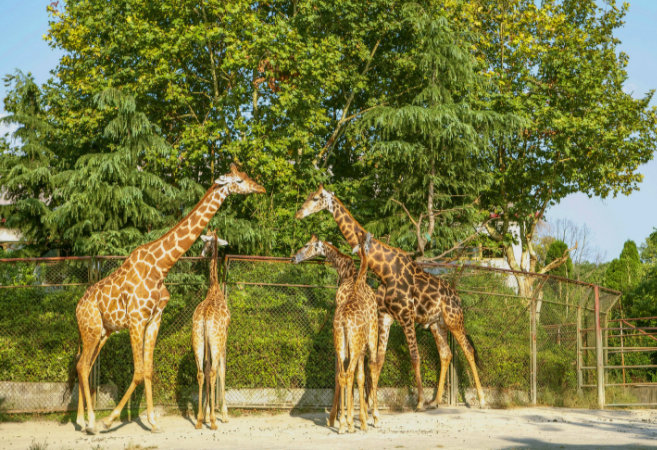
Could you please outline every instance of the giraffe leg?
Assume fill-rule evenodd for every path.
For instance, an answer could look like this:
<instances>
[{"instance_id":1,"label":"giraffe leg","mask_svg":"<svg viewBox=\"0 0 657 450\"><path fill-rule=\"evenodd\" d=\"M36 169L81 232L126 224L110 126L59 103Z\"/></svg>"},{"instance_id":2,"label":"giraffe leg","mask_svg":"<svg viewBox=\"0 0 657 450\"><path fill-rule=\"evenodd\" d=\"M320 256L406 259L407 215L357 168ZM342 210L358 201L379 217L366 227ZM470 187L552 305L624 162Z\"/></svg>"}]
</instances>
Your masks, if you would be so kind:
<instances>
[{"instance_id":1,"label":"giraffe leg","mask_svg":"<svg viewBox=\"0 0 657 450\"><path fill-rule=\"evenodd\" d=\"M148 420L151 425L151 433L160 433L164 431L157 424L155 420L155 416L153 404L152 385L153 357L156 341L159 330L163 308L161 301L158 309L153 315L151 320L148 324L145 331L145 336L143 349L144 359L144 377L143 375L147 406L147 414ZM164 304L168 301L168 295Z\"/></svg>"},{"instance_id":2,"label":"giraffe leg","mask_svg":"<svg viewBox=\"0 0 657 450\"><path fill-rule=\"evenodd\" d=\"M417 343L414 318L409 315L399 319L399 321L402 326L408 345L412 364L414 369L418 394L418 403L416 409L418 411L425 411L425 400L422 383L421 374L421 365Z\"/></svg>"},{"instance_id":3,"label":"giraffe leg","mask_svg":"<svg viewBox=\"0 0 657 450\"><path fill-rule=\"evenodd\" d=\"M483 390L480 381L474 355L474 350L468 341L466 335L463 325L462 317L461 315L461 320L457 322L459 324L450 329L455 339L463 350L472 371L480 402L480 407L485 408L485 400Z\"/></svg>"},{"instance_id":4,"label":"giraffe leg","mask_svg":"<svg viewBox=\"0 0 657 450\"><path fill-rule=\"evenodd\" d=\"M358 361L358 368L357 379L359 394L359 416L361 428L362 432L367 430L367 422L368 418L367 407L367 401L365 397L364 387L365 381L365 374L364 367L365 363L364 359L365 355L365 352L363 352L360 357Z\"/></svg>"},{"instance_id":5,"label":"giraffe leg","mask_svg":"<svg viewBox=\"0 0 657 450\"><path fill-rule=\"evenodd\" d=\"M228 414L226 401L225 396L225 380L226 358L226 345L224 342L223 354L219 361L219 369L220 389L219 393L221 404L222 423L228 423Z\"/></svg>"},{"instance_id":6,"label":"giraffe leg","mask_svg":"<svg viewBox=\"0 0 657 450\"><path fill-rule=\"evenodd\" d=\"M203 319L199 318L200 320L194 321L192 329L192 343L197 369L197 379L199 387L198 405L198 409L196 429L202 429L203 417L203 388L205 380L204 374L205 354L205 327Z\"/></svg>"},{"instance_id":7,"label":"giraffe leg","mask_svg":"<svg viewBox=\"0 0 657 450\"><path fill-rule=\"evenodd\" d=\"M380 375L385 359L385 354L389 337L391 325L395 322L393 316L379 309L378 316L378 347L376 355L377 371L377 379Z\"/></svg>"},{"instance_id":8,"label":"giraffe leg","mask_svg":"<svg viewBox=\"0 0 657 450\"><path fill-rule=\"evenodd\" d=\"M205 412L203 421L206 423L210 423L210 416L211 412L210 403L211 369L212 363L213 365L212 353L209 349L209 346L206 346L206 350L207 358L205 364L204 370L205 378L205 387L206 397L203 406Z\"/></svg>"},{"instance_id":9,"label":"giraffe leg","mask_svg":"<svg viewBox=\"0 0 657 450\"><path fill-rule=\"evenodd\" d=\"M86 426L84 419L84 404L85 398L81 383L78 383L79 391L78 411L76 423L80 426L83 431L85 430ZM102 348L111 334L112 333L106 330L106 334L102 337L100 342L95 351L93 357L89 370L91 371L100 352Z\"/></svg>"},{"instance_id":10,"label":"giraffe leg","mask_svg":"<svg viewBox=\"0 0 657 450\"><path fill-rule=\"evenodd\" d=\"M219 346L217 340L216 335L213 335L211 341L210 348L211 350L212 362L209 374L209 391L208 400L210 415L211 429L214 430L218 429L216 422L215 391L217 376L217 370L221 359L223 355L220 356Z\"/></svg>"},{"instance_id":11,"label":"giraffe leg","mask_svg":"<svg viewBox=\"0 0 657 450\"><path fill-rule=\"evenodd\" d=\"M82 398L86 400L88 417L88 423L85 429L88 434L96 434L97 432L95 425L95 416L91 399L89 384L89 375L94 354L101 340L100 332L88 331L91 329L86 327L87 335L82 337L83 341L83 346L81 355L77 364L78 376Z\"/></svg>"},{"instance_id":12,"label":"giraffe leg","mask_svg":"<svg viewBox=\"0 0 657 450\"><path fill-rule=\"evenodd\" d=\"M354 394L353 389L355 366L354 369L347 372L347 378L346 382L348 399L347 408L347 421L348 429L349 433L355 433L354 418ZM352 364L352 359L356 360L358 359L354 354L350 358L350 367Z\"/></svg>"},{"instance_id":13,"label":"giraffe leg","mask_svg":"<svg viewBox=\"0 0 657 450\"><path fill-rule=\"evenodd\" d=\"M141 320L131 318L129 326L130 332L130 338L133 356L134 372L132 381L126 392L119 403L108 417L104 420L100 421L103 426L106 430L110 428L114 420L119 417L122 410L138 384L143 383L144 377L143 351L144 349L144 335L145 327Z\"/></svg>"},{"instance_id":14,"label":"giraffe leg","mask_svg":"<svg viewBox=\"0 0 657 450\"><path fill-rule=\"evenodd\" d=\"M341 410L341 414L339 422L340 424L338 432L340 434L344 434L346 430L347 421L347 417L345 409L345 397L347 394L347 377L345 372L342 369L338 377L340 393Z\"/></svg>"},{"instance_id":15,"label":"giraffe leg","mask_svg":"<svg viewBox=\"0 0 657 450\"><path fill-rule=\"evenodd\" d=\"M328 422L328 427L335 427L335 421L337 414L338 405L340 400L340 390L339 373L338 360L336 355L335 368L335 388L333 401L331 410Z\"/></svg>"},{"instance_id":16,"label":"giraffe leg","mask_svg":"<svg viewBox=\"0 0 657 450\"><path fill-rule=\"evenodd\" d=\"M440 375L435 398L427 407L433 408L437 407L438 404L442 402L446 377L449 365L452 358L452 353L447 342L447 330L445 326L436 322L435 322L429 327L434 337L437 346L441 361L441 366Z\"/></svg>"},{"instance_id":17,"label":"giraffe leg","mask_svg":"<svg viewBox=\"0 0 657 450\"><path fill-rule=\"evenodd\" d=\"M374 420L374 428L380 428L380 414L378 408L378 399L377 395L378 387L378 372L377 349L378 330L377 329L377 321L372 323L370 330L370 335L368 341L369 354L370 356L369 367L371 378L371 386L369 398L372 400L372 412Z\"/></svg>"}]
</instances>

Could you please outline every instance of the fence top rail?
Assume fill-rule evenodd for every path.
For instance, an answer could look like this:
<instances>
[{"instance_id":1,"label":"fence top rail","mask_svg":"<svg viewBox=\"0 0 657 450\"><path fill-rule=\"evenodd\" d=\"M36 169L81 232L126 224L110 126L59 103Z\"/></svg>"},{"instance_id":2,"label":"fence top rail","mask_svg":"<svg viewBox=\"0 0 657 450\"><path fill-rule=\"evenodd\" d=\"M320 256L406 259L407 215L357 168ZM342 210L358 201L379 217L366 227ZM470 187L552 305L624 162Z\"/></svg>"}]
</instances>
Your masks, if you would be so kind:
<instances>
[{"instance_id":1,"label":"fence top rail","mask_svg":"<svg viewBox=\"0 0 657 450\"><path fill-rule=\"evenodd\" d=\"M587 283L558 276L513 270L493 267L481 266L473 264L432 263L418 262L418 265L426 267L434 267L456 269L464 266L475 271L490 272L498 272L515 274L525 276L548 279L553 279L559 281L584 287L592 288L596 286L595 284ZM621 295L621 292L608 288L602 286L598 286L599 289L607 293Z\"/></svg>"},{"instance_id":2,"label":"fence top rail","mask_svg":"<svg viewBox=\"0 0 657 450\"><path fill-rule=\"evenodd\" d=\"M616 319L608 320L608 322L630 321L635 321L650 320L657 319L657 316L653 316L651 317L629 318L620 319Z\"/></svg>"},{"instance_id":3,"label":"fence top rail","mask_svg":"<svg viewBox=\"0 0 657 450\"><path fill-rule=\"evenodd\" d=\"M453 270L463 267L476 271L492 273L503 273L547 279L553 279L562 282L589 288L595 287L595 285L590 283L585 283L580 281L552 275L518 271L510 269L506 269L482 266L471 264L429 263L417 263L422 267L435 267ZM94 259L99 260L118 260L125 259L129 256L70 256L67 257L25 258L10 258L0 259L0 263L10 263L33 262L40 263L71 261L81 261ZM228 262L232 260L274 262L291 263L293 258L287 257L257 256L253 255L225 255L225 261ZM186 261L203 260L208 261L212 258L206 257L181 257L180 260ZM621 295L621 292L600 286L597 286L600 290L610 294ZM327 261L320 259L314 259L304 262L314 264L327 264Z\"/></svg>"}]
</instances>

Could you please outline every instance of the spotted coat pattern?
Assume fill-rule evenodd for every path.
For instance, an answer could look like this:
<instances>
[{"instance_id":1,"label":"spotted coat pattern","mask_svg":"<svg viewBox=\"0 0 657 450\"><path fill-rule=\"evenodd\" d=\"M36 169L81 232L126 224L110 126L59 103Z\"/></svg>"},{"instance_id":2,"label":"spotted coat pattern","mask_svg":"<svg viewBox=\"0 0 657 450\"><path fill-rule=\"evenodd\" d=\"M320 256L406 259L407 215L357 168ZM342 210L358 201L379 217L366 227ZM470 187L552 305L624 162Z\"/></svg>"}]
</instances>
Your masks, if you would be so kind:
<instances>
[{"instance_id":1,"label":"spotted coat pattern","mask_svg":"<svg viewBox=\"0 0 657 450\"><path fill-rule=\"evenodd\" d=\"M265 189L231 164L231 172L219 178L190 213L162 237L135 249L115 272L89 287L77 305L76 315L81 341L81 350L78 354L77 370L79 379L79 398L77 423L85 430L84 403L86 398L88 417L87 432L93 434L97 433L88 380L90 369L104 344L112 333L124 329L129 329L133 357L134 371L133 379L127 391L110 416L101 422L106 430L118 416L138 384L144 382L147 405L147 416L154 432L162 431L156 424L152 401L152 388L151 384L154 348L163 311L169 300L169 294L164 284L164 279L177 260L191 247L228 195L235 194L264 193Z\"/></svg>"},{"instance_id":2,"label":"spotted coat pattern","mask_svg":"<svg viewBox=\"0 0 657 450\"><path fill-rule=\"evenodd\" d=\"M228 422L227 408L225 400L225 379L227 334L230 321L230 311L218 280L217 271L218 245L226 245L225 241L219 242L215 231L210 231L206 236L206 245L203 251L204 255L209 249L212 253L212 258L210 264L210 286L205 299L195 309L192 321L192 346L197 367L197 378L199 386L199 397L196 429L201 429L204 418L202 401L204 381L206 382L206 397L207 409L205 417L209 416L212 430L217 430L215 411L215 390L217 375L218 373L220 383L219 400L222 405L222 423Z\"/></svg>"},{"instance_id":3,"label":"spotted coat pattern","mask_svg":"<svg viewBox=\"0 0 657 450\"><path fill-rule=\"evenodd\" d=\"M353 384L356 370L358 370L357 378L360 402L360 418L361 430L367 430L367 401L364 390L365 380L364 363L365 351L369 350L370 370L372 377L371 393L374 422L374 427L380 427L377 394L378 371L377 366L377 339L378 333L377 308L376 299L373 291L366 282L368 253L371 245L371 234L362 233L359 237L359 254L361 258L361 266L347 298L336 306L333 324L333 334L335 350L337 358L338 379L341 402L341 411L339 433L344 433L348 425L349 432L355 432L354 421L354 411ZM336 419L332 411L330 420ZM347 403L345 412L345 400Z\"/></svg>"},{"instance_id":4,"label":"spotted coat pattern","mask_svg":"<svg viewBox=\"0 0 657 450\"><path fill-rule=\"evenodd\" d=\"M418 411L426 408L420 370L420 361L415 330L415 323L419 323L430 329L434 337L441 359L441 371L436 396L429 406L434 407L442 400L447 371L452 355L448 342L449 330L463 350L471 368L482 408L485 404L474 356L474 350L467 339L460 297L452 286L444 281L424 272L421 267L412 260L408 254L400 249L392 247L378 240L373 239L371 251L368 257L368 266L380 279L382 283L376 294L378 309L379 338L377 360L379 373L383 365L391 325L395 320L399 322L405 334L415 374L418 393ZM350 245L355 246L358 242L357 234L366 232L338 198L320 185L318 191L312 192L296 214L297 220L322 210L327 210L332 214L342 233Z\"/></svg>"}]
</instances>

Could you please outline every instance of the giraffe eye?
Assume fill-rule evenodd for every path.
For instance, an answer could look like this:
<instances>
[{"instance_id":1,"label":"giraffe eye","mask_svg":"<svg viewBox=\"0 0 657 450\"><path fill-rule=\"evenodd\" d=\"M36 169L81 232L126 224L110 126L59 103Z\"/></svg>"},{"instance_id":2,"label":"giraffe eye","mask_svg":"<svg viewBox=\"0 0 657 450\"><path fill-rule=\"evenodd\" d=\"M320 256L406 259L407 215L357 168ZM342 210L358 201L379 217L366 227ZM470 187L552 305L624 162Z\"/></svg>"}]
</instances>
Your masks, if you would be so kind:
<instances>
[{"instance_id":1,"label":"giraffe eye","mask_svg":"<svg viewBox=\"0 0 657 450\"><path fill-rule=\"evenodd\" d=\"M243 183L244 180L240 179L239 178L236 182L239 184Z\"/></svg>"},{"instance_id":2,"label":"giraffe eye","mask_svg":"<svg viewBox=\"0 0 657 450\"><path fill-rule=\"evenodd\" d=\"M314 196L313 201L318 201L319 199L319 197L315 197Z\"/></svg>"}]
</instances>

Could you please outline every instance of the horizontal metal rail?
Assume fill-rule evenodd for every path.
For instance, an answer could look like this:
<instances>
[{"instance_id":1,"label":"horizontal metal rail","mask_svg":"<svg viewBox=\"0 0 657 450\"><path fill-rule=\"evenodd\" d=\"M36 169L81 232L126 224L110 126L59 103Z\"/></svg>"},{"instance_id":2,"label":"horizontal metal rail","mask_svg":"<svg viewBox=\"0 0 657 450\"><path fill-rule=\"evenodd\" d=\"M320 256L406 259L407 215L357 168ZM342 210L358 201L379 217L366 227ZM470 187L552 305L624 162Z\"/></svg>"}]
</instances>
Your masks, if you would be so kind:
<instances>
[{"instance_id":1,"label":"horizontal metal rail","mask_svg":"<svg viewBox=\"0 0 657 450\"><path fill-rule=\"evenodd\" d=\"M657 347L625 347L625 351L630 350L634 350L657 351ZM620 350L620 347L614 346L616 347L603 347L603 350ZM595 347L581 347L580 350L595 350Z\"/></svg>"},{"instance_id":2,"label":"horizontal metal rail","mask_svg":"<svg viewBox=\"0 0 657 450\"><path fill-rule=\"evenodd\" d=\"M624 328L616 327L601 327L600 329L604 331L607 330L607 331L634 330L657 330L657 327L634 327L634 326L630 328L622 327ZM595 331L595 328L589 328L587 329L580 329L581 332ZM610 335L610 337L621 337L621 335Z\"/></svg>"},{"instance_id":3,"label":"horizontal metal rail","mask_svg":"<svg viewBox=\"0 0 657 450\"><path fill-rule=\"evenodd\" d=\"M657 365L641 365L609 366L606 365L602 367L605 369L631 369L652 368L657 368ZM596 370L596 366L584 366L580 368L582 369L591 370Z\"/></svg>"},{"instance_id":4,"label":"horizontal metal rail","mask_svg":"<svg viewBox=\"0 0 657 450\"><path fill-rule=\"evenodd\" d=\"M652 316L654 317L635 318L616 319L608 320L608 322L628 321L646 320L650 320L657 319L657 316Z\"/></svg>"},{"instance_id":5,"label":"horizontal metal rail","mask_svg":"<svg viewBox=\"0 0 657 450\"><path fill-rule=\"evenodd\" d=\"M313 288L321 288L336 289L339 287L336 285L331 286L311 285L305 285L289 284L267 283L240 282L232 282L228 281L227 284L244 285L266 286L289 287Z\"/></svg>"},{"instance_id":6,"label":"horizontal metal rail","mask_svg":"<svg viewBox=\"0 0 657 450\"><path fill-rule=\"evenodd\" d=\"M648 387L657 386L657 383L648 383L642 382L644 383L627 383L609 384L605 384L605 387L621 387L625 386L636 387ZM582 385L582 387L598 387L596 386L598 385L595 384L591 385Z\"/></svg>"}]
</instances>

